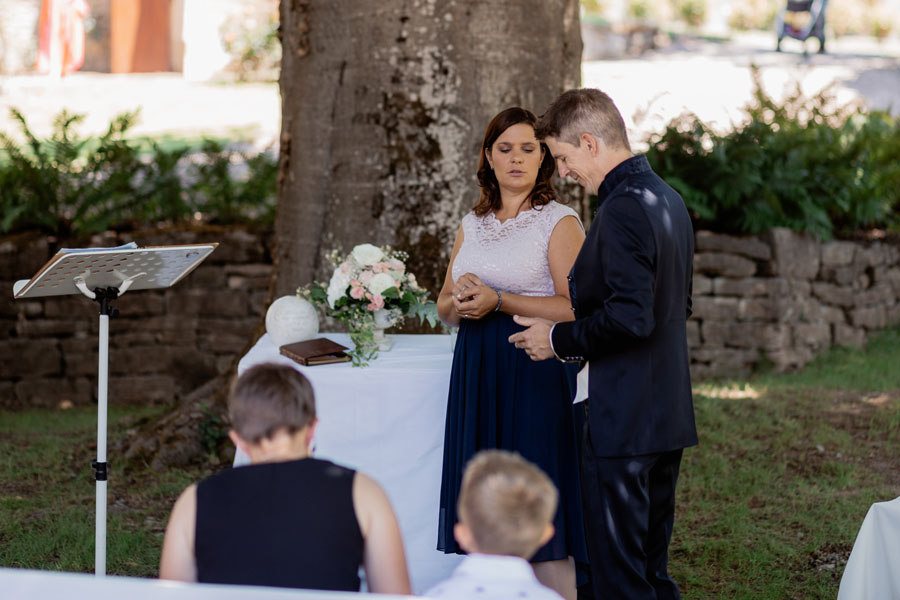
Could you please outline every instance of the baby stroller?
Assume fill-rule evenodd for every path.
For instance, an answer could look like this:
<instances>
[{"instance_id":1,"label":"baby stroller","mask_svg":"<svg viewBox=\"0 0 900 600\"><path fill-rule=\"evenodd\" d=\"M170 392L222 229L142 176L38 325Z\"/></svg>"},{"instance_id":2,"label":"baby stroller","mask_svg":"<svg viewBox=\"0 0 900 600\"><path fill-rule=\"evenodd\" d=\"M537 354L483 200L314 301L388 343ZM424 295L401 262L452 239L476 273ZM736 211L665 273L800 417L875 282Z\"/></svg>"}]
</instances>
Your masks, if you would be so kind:
<instances>
[{"instance_id":1,"label":"baby stroller","mask_svg":"<svg viewBox=\"0 0 900 600\"><path fill-rule=\"evenodd\" d=\"M776 51L781 51L781 42L787 36L804 42L811 37L817 38L819 42L819 53L825 53L825 13L827 0L794 1L788 0L785 7L776 15L775 27L777 38ZM805 26L801 27L785 22L785 15L789 13L809 13L809 19Z\"/></svg>"}]
</instances>

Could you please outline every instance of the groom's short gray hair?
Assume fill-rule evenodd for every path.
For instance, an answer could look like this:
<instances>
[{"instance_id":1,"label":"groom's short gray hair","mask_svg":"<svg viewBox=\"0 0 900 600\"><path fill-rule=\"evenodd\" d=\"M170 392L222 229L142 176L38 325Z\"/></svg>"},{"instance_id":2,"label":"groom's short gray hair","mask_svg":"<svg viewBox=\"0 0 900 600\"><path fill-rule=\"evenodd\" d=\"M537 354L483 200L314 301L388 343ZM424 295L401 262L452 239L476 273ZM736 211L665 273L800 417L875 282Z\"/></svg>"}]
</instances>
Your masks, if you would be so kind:
<instances>
[{"instance_id":1,"label":"groom's short gray hair","mask_svg":"<svg viewBox=\"0 0 900 600\"><path fill-rule=\"evenodd\" d=\"M631 151L623 118L611 98L604 92L591 88L568 90L560 95L540 117L535 128L536 137L541 140L549 137L579 147L581 134L587 133L598 139L611 149L625 149Z\"/></svg>"}]
</instances>

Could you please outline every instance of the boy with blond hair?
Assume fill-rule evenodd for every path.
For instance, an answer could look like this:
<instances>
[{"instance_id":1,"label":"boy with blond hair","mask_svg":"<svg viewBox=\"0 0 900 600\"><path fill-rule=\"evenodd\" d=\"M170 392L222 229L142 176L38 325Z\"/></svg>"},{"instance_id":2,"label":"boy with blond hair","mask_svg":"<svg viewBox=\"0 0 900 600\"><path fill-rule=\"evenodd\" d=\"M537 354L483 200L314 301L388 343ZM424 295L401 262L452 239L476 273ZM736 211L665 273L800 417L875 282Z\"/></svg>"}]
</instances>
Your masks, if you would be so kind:
<instances>
[{"instance_id":1,"label":"boy with blond hair","mask_svg":"<svg viewBox=\"0 0 900 600\"><path fill-rule=\"evenodd\" d=\"M516 454L500 450L486 450L476 454L465 469L458 504L459 521L453 529L458 544L469 553L449 578L430 589L424 596L449 599L460 598L486 600L506 598L523 598L541 600L562 600L560 595L539 583L528 560L554 533L552 522L556 509L558 494L551 480L537 467Z\"/></svg>"}]
</instances>

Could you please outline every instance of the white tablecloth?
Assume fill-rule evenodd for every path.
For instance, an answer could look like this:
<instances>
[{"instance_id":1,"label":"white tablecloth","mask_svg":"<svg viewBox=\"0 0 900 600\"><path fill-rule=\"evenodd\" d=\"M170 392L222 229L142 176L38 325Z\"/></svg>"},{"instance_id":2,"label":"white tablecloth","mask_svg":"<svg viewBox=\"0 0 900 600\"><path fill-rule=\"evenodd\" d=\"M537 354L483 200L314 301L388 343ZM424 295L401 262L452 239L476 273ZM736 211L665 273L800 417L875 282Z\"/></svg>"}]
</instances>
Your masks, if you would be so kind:
<instances>
[{"instance_id":1,"label":"white tablecloth","mask_svg":"<svg viewBox=\"0 0 900 600\"><path fill-rule=\"evenodd\" d=\"M289 589L285 588L186 583L127 577L110 576L98 577L88 574L0 568L0 596L5 600L161 600L359 600L362 596L356 593ZM409 596L391 595L377 595L378 600L409 600Z\"/></svg>"},{"instance_id":2,"label":"white tablecloth","mask_svg":"<svg viewBox=\"0 0 900 600\"><path fill-rule=\"evenodd\" d=\"M871 506L862 524L841 580L838 596L838 600L883 600L900 598L900 496L892 501L876 503Z\"/></svg>"},{"instance_id":3,"label":"white tablecloth","mask_svg":"<svg viewBox=\"0 0 900 600\"><path fill-rule=\"evenodd\" d=\"M239 374L256 363L273 362L294 366L309 378L315 390L319 422L314 441L315 455L360 470L378 481L388 494L400 522L414 593L421 593L449 575L461 558L455 555L446 555L436 550L445 415L452 355L450 337L446 335L394 335L395 347L364 368L353 367L348 363L303 367L280 354L268 335L264 335L239 363ZM347 334L320 334L351 348Z\"/></svg>"}]
</instances>

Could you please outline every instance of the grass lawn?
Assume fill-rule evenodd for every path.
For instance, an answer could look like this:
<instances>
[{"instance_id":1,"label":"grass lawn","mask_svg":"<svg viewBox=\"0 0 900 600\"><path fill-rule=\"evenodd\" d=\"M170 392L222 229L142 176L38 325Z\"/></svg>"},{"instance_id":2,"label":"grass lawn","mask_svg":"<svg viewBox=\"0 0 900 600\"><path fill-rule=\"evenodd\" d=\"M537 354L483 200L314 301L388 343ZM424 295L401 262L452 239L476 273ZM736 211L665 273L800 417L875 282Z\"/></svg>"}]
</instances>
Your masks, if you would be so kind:
<instances>
[{"instance_id":1,"label":"grass lawn","mask_svg":"<svg viewBox=\"0 0 900 600\"><path fill-rule=\"evenodd\" d=\"M892 329L872 340L865 351L834 350L797 374L763 374L740 381L697 382L694 397L701 445L685 450L679 484L676 520L669 567L686 598L812 599L835 598L842 570L870 503L900 496L900 329ZM94 486L90 467L96 436L96 410L90 406L63 411L41 410L0 414L0 566L91 572L93 568ZM146 468L124 469L114 452L110 452L108 567L109 574L156 577L163 531L171 505L185 485L219 468L214 466L158 474ZM162 407L141 409L113 407L110 411L110 441L122 436L139 418L165 411Z\"/></svg>"},{"instance_id":2,"label":"grass lawn","mask_svg":"<svg viewBox=\"0 0 900 600\"><path fill-rule=\"evenodd\" d=\"M685 451L679 483L677 512L669 569L680 584L685 598L835 598L844 566L860 526L871 503L900 497L900 330L893 329L872 340L864 352L836 349L798 373L783 375L762 374L746 380L696 385L694 399L701 445Z\"/></svg>"}]
</instances>

